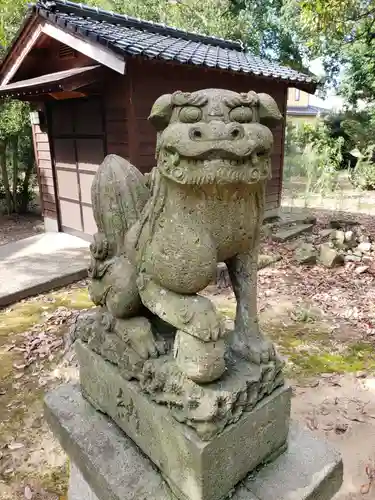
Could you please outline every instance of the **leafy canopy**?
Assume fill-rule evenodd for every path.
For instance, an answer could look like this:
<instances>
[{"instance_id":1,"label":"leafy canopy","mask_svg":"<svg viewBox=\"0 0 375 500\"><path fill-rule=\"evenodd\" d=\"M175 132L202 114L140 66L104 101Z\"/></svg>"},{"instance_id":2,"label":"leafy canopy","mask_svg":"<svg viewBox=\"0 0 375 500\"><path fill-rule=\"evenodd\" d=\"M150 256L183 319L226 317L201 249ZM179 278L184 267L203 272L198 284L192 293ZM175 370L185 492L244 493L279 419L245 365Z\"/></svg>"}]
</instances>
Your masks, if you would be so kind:
<instances>
[{"instance_id":1,"label":"leafy canopy","mask_svg":"<svg viewBox=\"0 0 375 500\"><path fill-rule=\"evenodd\" d=\"M285 0L283 8L283 17L285 22L306 48L310 57L322 57L327 74L331 79L344 68L344 76L339 89L341 94L351 103L355 105L360 98L370 101L375 101L375 65L374 61L375 45L375 0Z\"/></svg>"}]
</instances>

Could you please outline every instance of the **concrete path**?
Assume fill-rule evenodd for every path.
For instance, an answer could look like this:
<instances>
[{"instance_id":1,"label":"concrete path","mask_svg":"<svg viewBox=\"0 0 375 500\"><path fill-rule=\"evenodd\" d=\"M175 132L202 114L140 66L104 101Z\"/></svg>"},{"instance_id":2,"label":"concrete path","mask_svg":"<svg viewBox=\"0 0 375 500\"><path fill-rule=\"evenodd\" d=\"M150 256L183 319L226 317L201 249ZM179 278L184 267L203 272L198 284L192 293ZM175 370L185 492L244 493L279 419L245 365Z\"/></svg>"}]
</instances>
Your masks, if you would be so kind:
<instances>
[{"instance_id":1,"label":"concrete path","mask_svg":"<svg viewBox=\"0 0 375 500\"><path fill-rule=\"evenodd\" d=\"M0 308L32 295L48 291L55 287L64 286L87 276L87 269L89 262L89 243L79 238L63 233L45 233L0 246Z\"/></svg>"}]
</instances>

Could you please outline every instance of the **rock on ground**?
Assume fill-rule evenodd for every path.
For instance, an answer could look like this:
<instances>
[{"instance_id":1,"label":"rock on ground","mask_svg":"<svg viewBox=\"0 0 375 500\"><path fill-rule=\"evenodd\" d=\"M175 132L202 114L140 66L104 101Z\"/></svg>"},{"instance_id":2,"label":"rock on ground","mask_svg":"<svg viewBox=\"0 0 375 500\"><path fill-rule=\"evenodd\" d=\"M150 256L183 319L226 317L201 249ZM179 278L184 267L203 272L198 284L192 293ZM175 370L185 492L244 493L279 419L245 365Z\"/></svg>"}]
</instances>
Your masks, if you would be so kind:
<instances>
[{"instance_id":1,"label":"rock on ground","mask_svg":"<svg viewBox=\"0 0 375 500\"><path fill-rule=\"evenodd\" d=\"M315 264L317 260L317 257L318 253L313 244L309 243L302 243L295 251L295 260L301 264Z\"/></svg>"},{"instance_id":2,"label":"rock on ground","mask_svg":"<svg viewBox=\"0 0 375 500\"><path fill-rule=\"evenodd\" d=\"M342 264L344 260L343 256L336 250L335 249L330 247L329 243L325 243L321 245L320 250L320 254L319 259L322 264L326 267L332 268L333 267Z\"/></svg>"}]
</instances>

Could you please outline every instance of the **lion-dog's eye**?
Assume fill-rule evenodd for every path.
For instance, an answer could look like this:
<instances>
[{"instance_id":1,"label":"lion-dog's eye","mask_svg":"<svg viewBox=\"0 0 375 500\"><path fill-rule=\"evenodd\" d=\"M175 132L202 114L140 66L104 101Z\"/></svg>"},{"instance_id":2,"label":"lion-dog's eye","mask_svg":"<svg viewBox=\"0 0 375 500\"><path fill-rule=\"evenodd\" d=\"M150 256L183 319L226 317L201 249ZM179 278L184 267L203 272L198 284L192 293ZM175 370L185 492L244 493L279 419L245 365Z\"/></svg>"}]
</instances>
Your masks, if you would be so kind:
<instances>
[{"instance_id":1,"label":"lion-dog's eye","mask_svg":"<svg viewBox=\"0 0 375 500\"><path fill-rule=\"evenodd\" d=\"M252 121L253 116L253 112L251 108L243 106L240 106L233 109L229 112L229 117L231 121L242 123L247 123Z\"/></svg>"},{"instance_id":2,"label":"lion-dog's eye","mask_svg":"<svg viewBox=\"0 0 375 500\"><path fill-rule=\"evenodd\" d=\"M181 122L186 123L195 123L201 120L202 116L202 111L200 108L193 106L184 106L186 107L182 107L179 113L179 118Z\"/></svg>"}]
</instances>

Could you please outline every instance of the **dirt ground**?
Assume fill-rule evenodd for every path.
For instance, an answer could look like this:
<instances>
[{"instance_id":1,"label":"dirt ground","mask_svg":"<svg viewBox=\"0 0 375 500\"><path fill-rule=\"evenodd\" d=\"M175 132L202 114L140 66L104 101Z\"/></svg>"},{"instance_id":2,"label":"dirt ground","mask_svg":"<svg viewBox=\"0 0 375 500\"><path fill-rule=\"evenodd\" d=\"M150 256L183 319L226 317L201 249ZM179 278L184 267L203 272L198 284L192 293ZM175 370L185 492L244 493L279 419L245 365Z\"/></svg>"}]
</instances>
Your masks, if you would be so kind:
<instances>
[{"instance_id":1,"label":"dirt ground","mask_svg":"<svg viewBox=\"0 0 375 500\"><path fill-rule=\"evenodd\" d=\"M0 214L0 245L6 244L10 242L15 241L29 237L44 231L43 221L40 215L35 214L19 215L14 215L8 216Z\"/></svg>"},{"instance_id":2,"label":"dirt ground","mask_svg":"<svg viewBox=\"0 0 375 500\"><path fill-rule=\"evenodd\" d=\"M281 260L259 272L259 300L260 322L263 329L275 342L286 363L286 373L293 387L293 418L316 435L327 439L339 449L344 456L345 484L335 500L375 499L375 357L374 350L375 328L375 297L374 276L370 274L355 275L344 268L327 269L318 265L310 268L299 266L293 262L294 242L279 244L266 239L262 244L262 253L269 255L281 255ZM77 370L69 353L64 353L64 337L79 312L92 306L87 294L87 282L81 282L72 286L24 301L0 312L0 500L61 500L66 498L67 474L66 458L43 419L42 399L47 390L65 381L77 380ZM205 290L225 316L229 328L233 325L235 302L231 289L212 286ZM313 230L316 238L324 220Z\"/></svg>"}]
</instances>

